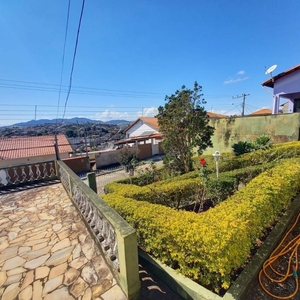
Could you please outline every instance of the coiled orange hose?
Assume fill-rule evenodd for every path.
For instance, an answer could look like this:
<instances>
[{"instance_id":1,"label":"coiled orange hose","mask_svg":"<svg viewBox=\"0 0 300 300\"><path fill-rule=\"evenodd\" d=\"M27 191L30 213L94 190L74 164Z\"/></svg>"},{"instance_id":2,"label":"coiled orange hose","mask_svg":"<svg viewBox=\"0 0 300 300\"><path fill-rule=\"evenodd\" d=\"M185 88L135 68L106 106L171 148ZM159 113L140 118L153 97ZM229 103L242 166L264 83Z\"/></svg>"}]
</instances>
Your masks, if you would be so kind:
<instances>
[{"instance_id":1,"label":"coiled orange hose","mask_svg":"<svg viewBox=\"0 0 300 300\"><path fill-rule=\"evenodd\" d=\"M259 274L259 282L263 290L269 295L276 299L282 299L280 300L290 299L294 297L298 293L299 289L298 274L297 275L298 263L298 248L300 244L300 234L289 242L283 247L282 245L286 240L289 234L293 231L299 220L300 214L299 214L296 220L293 225L285 235L278 246L272 253L269 258L265 261L261 270ZM285 296L278 296L271 293L266 287L262 281L263 274L269 281L277 283L281 283L285 281L289 277L294 276L295 280L295 289L293 293L289 295ZM273 263L275 263L280 257L285 255L289 255L288 267L285 274L280 273L273 267ZM281 277L281 279L276 279L271 276L276 274L276 275Z\"/></svg>"}]
</instances>

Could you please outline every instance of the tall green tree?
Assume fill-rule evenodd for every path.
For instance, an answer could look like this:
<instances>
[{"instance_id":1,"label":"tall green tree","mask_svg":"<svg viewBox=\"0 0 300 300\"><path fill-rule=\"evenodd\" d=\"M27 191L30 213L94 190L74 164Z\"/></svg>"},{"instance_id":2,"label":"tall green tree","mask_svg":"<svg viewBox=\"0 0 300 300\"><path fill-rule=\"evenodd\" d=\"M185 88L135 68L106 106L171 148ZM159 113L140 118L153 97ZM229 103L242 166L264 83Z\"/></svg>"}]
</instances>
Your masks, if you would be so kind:
<instances>
[{"instance_id":1,"label":"tall green tree","mask_svg":"<svg viewBox=\"0 0 300 300\"><path fill-rule=\"evenodd\" d=\"M206 102L203 97L202 91L202 87L195 81L193 90L188 89L184 86L174 94L165 97L166 105L158 107L158 115L157 115L160 131L164 136L162 146L166 154L164 160L164 165L182 173L187 173L193 169L193 163L192 158L196 151L200 156L206 148L212 146L211 137L214 131L213 127L209 126L209 118L203 106Z\"/></svg>"}]
</instances>

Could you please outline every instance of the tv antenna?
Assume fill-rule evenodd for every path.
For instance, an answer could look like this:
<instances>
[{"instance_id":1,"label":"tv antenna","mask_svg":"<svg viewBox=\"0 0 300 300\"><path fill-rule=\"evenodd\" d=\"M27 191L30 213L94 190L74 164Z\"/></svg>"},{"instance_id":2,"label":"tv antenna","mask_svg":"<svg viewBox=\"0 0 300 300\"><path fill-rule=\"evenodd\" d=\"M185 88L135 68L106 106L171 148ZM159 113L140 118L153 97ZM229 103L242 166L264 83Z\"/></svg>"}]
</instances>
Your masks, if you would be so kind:
<instances>
[{"instance_id":1,"label":"tv antenna","mask_svg":"<svg viewBox=\"0 0 300 300\"><path fill-rule=\"evenodd\" d=\"M277 67L276 63L275 65L273 65L266 70L265 73L266 75L270 74L271 77L273 82L274 82L273 75L272 77L272 73Z\"/></svg>"}]
</instances>

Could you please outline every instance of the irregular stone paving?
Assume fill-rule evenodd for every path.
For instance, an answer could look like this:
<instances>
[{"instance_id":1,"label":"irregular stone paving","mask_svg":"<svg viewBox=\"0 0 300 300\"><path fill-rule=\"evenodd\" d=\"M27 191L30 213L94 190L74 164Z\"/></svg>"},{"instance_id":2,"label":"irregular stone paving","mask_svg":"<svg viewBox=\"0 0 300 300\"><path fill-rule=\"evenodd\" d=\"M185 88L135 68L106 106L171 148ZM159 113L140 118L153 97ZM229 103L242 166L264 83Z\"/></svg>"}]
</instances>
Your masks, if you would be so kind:
<instances>
[{"instance_id":1,"label":"irregular stone paving","mask_svg":"<svg viewBox=\"0 0 300 300\"><path fill-rule=\"evenodd\" d=\"M80 217L64 189L60 183L49 186L36 188L20 192L6 194L0 196L0 299L7 300L17 299L22 300L38 300L42 299L47 300L75 299L82 300L96 299L100 300L122 300L126 298L113 276Z\"/></svg>"}]
</instances>

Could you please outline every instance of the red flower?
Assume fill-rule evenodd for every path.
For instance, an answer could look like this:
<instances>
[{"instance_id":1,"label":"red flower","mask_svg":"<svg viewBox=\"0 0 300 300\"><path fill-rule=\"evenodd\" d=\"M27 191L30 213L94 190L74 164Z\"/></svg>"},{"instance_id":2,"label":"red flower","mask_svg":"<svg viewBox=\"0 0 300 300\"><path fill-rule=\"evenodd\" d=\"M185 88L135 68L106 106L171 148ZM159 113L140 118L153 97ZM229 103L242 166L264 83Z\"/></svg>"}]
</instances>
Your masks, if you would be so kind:
<instances>
[{"instance_id":1,"label":"red flower","mask_svg":"<svg viewBox=\"0 0 300 300\"><path fill-rule=\"evenodd\" d=\"M152 165L152 169L155 169L157 167L154 165Z\"/></svg>"},{"instance_id":2,"label":"red flower","mask_svg":"<svg viewBox=\"0 0 300 300\"><path fill-rule=\"evenodd\" d=\"M206 162L204 158L200 158L199 163L201 164L199 165L205 166L206 164Z\"/></svg>"},{"instance_id":3,"label":"red flower","mask_svg":"<svg viewBox=\"0 0 300 300\"><path fill-rule=\"evenodd\" d=\"M147 167L145 167L146 172L149 168Z\"/></svg>"}]
</instances>

